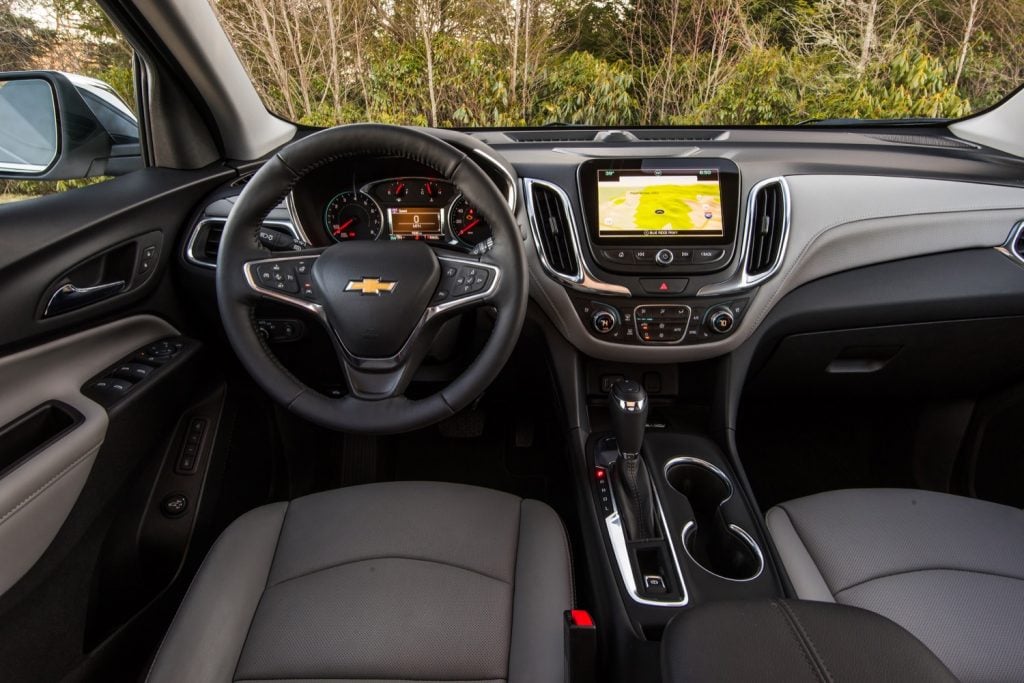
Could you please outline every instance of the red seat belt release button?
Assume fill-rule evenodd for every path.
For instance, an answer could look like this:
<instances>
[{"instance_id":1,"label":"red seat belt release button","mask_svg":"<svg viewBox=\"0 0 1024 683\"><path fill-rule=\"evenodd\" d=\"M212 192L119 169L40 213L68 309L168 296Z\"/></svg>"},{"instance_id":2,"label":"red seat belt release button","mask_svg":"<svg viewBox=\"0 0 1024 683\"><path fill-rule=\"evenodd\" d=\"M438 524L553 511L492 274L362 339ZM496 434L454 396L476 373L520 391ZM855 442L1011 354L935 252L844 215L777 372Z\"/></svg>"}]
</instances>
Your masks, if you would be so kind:
<instances>
[{"instance_id":1,"label":"red seat belt release button","mask_svg":"<svg viewBox=\"0 0 1024 683\"><path fill-rule=\"evenodd\" d=\"M596 625L590 614L584 610L566 610L564 614L565 678L566 683L593 683L596 679L596 662L597 630Z\"/></svg>"}]
</instances>

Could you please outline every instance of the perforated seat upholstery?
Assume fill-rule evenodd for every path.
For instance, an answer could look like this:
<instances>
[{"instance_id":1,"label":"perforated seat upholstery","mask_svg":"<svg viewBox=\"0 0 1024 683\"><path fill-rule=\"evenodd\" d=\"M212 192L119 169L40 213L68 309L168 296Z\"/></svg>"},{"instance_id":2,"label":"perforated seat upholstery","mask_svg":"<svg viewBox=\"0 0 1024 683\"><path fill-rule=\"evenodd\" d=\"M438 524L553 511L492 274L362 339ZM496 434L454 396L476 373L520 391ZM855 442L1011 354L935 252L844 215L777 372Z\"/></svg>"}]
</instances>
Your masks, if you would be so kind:
<instances>
[{"instance_id":1,"label":"perforated seat upholstery","mask_svg":"<svg viewBox=\"0 0 1024 683\"><path fill-rule=\"evenodd\" d=\"M155 683L174 681L560 681L563 676L562 612L571 608L572 594L569 555L564 530L556 514L544 504L489 490L450 484L401 482L346 488L255 509L232 524L215 544L188 593L154 661L149 680Z\"/></svg>"},{"instance_id":2,"label":"perforated seat upholstery","mask_svg":"<svg viewBox=\"0 0 1024 683\"><path fill-rule=\"evenodd\" d=\"M768 528L799 598L837 602L867 609L891 619L924 642L961 681L1024 681L1024 510L962 497L915 490L873 489L835 491L787 502L767 512Z\"/></svg>"}]
</instances>

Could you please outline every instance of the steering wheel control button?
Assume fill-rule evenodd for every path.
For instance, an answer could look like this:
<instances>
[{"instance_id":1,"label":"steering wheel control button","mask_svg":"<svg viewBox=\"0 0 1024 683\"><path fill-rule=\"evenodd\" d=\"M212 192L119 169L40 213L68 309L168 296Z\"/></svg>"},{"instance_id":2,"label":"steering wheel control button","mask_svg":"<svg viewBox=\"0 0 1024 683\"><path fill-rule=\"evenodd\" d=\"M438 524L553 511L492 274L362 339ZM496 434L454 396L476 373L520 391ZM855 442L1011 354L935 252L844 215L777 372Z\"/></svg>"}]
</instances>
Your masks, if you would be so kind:
<instances>
[{"instance_id":1,"label":"steering wheel control button","mask_svg":"<svg viewBox=\"0 0 1024 683\"><path fill-rule=\"evenodd\" d=\"M286 262L269 262L258 265L256 269L258 281L267 288L286 293L298 294L300 289L297 269L295 263Z\"/></svg>"},{"instance_id":2,"label":"steering wheel control button","mask_svg":"<svg viewBox=\"0 0 1024 683\"><path fill-rule=\"evenodd\" d=\"M634 312L634 321L638 337L645 343L659 343L663 344L678 343L684 339L690 321L691 311L690 306L638 306Z\"/></svg>"},{"instance_id":3,"label":"steering wheel control button","mask_svg":"<svg viewBox=\"0 0 1024 683\"><path fill-rule=\"evenodd\" d=\"M721 249L701 248L703 249L698 249L693 252L693 264L708 264L716 262L724 257L725 251Z\"/></svg>"},{"instance_id":4,"label":"steering wheel control button","mask_svg":"<svg viewBox=\"0 0 1024 683\"><path fill-rule=\"evenodd\" d=\"M656 263L662 266L667 266L673 263L675 256L671 249L660 249L655 255L654 259Z\"/></svg>"},{"instance_id":5,"label":"steering wheel control button","mask_svg":"<svg viewBox=\"0 0 1024 683\"><path fill-rule=\"evenodd\" d=\"M178 493L172 493L164 498L160 504L161 513L166 517L172 519L180 517L187 511L189 503L188 499L184 494Z\"/></svg>"},{"instance_id":6,"label":"steering wheel control button","mask_svg":"<svg viewBox=\"0 0 1024 683\"><path fill-rule=\"evenodd\" d=\"M688 279L644 278L640 278L641 287L645 293L659 295L681 294L685 290L688 283Z\"/></svg>"}]
</instances>

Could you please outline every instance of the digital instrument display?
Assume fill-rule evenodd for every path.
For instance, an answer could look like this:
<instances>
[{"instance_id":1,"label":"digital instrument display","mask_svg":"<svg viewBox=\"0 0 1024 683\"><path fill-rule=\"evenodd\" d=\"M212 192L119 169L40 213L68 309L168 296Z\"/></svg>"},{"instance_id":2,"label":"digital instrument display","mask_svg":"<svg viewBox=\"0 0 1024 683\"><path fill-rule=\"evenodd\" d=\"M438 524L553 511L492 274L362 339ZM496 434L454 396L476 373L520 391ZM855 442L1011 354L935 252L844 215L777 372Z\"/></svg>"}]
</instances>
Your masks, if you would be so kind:
<instances>
[{"instance_id":1,"label":"digital instrument display","mask_svg":"<svg viewBox=\"0 0 1024 683\"><path fill-rule=\"evenodd\" d=\"M692 238L697 237L722 238L725 234L720 177L718 169L668 170L624 169L598 168L597 173L597 211L598 233L599 238L656 239Z\"/></svg>"},{"instance_id":2,"label":"digital instrument display","mask_svg":"<svg viewBox=\"0 0 1024 683\"><path fill-rule=\"evenodd\" d=\"M392 238L396 240L414 240L439 241L443 239L442 227L443 217L441 208L419 207L390 207L389 212Z\"/></svg>"}]
</instances>

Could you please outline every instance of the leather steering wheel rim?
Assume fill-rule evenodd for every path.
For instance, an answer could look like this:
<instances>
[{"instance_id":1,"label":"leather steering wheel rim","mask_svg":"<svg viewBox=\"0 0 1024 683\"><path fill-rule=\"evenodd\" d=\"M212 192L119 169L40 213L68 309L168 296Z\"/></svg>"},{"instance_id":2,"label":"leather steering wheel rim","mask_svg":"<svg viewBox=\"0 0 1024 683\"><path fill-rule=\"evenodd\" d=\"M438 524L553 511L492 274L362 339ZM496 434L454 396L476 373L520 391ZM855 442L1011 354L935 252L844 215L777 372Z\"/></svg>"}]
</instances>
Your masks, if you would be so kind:
<instances>
[{"instance_id":1,"label":"leather steering wheel rim","mask_svg":"<svg viewBox=\"0 0 1024 683\"><path fill-rule=\"evenodd\" d=\"M441 421L465 407L488 387L511 355L525 318L528 295L528 279L525 252L519 226L500 190L469 156L445 142L421 130L377 124L355 124L323 130L287 145L265 163L249 181L235 205L224 228L217 260L216 285L219 310L227 337L244 367L271 398L298 416L333 430L359 433L382 434L409 431ZM244 276L256 261L295 255L267 251L257 239L262 221L302 177L315 169L338 160L367 156L386 156L403 158L425 165L456 186L470 204L486 217L493 233L493 248L474 258L495 272L495 285L473 305L491 305L497 312L494 327L478 356L449 386L425 398L411 400L403 394L370 399L351 394L335 399L319 393L291 374L277 359L256 329L254 306L269 297ZM347 374L353 369L334 329L324 320ZM341 296L339 291L318 292L323 297ZM315 260L325 249L305 251Z\"/></svg>"}]
</instances>

